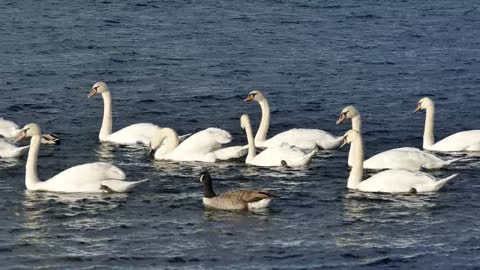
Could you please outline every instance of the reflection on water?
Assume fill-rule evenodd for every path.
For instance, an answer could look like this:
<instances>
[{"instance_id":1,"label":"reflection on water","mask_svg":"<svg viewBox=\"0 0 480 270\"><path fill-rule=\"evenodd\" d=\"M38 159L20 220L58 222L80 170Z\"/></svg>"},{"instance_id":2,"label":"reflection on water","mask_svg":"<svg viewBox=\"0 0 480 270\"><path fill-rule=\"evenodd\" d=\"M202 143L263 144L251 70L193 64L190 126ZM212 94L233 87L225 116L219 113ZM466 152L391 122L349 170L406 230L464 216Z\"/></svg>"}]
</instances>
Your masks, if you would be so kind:
<instances>
[{"instance_id":1,"label":"reflection on water","mask_svg":"<svg viewBox=\"0 0 480 270\"><path fill-rule=\"evenodd\" d=\"M344 229L336 238L336 242L339 247L359 248L382 247L403 247L415 244L417 242L422 240L410 235L408 229L415 229L416 226L425 225L432 221L431 210L437 205L432 200L439 196L436 194L419 194L421 195L401 194L365 193L357 191L349 191L344 197L342 215ZM407 226L407 230L403 227L403 231L399 232L395 230L396 226ZM411 217L413 209L416 216Z\"/></svg>"}]
</instances>

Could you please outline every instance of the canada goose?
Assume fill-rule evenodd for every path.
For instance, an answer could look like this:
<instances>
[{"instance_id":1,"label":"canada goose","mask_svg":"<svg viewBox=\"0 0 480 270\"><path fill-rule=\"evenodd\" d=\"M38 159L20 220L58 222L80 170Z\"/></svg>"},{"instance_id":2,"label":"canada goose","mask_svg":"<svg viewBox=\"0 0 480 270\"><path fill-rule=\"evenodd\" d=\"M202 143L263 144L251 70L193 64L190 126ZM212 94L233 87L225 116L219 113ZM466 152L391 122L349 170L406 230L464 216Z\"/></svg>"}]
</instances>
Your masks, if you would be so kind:
<instances>
[{"instance_id":1,"label":"canada goose","mask_svg":"<svg viewBox=\"0 0 480 270\"><path fill-rule=\"evenodd\" d=\"M212 179L208 171L206 171L201 174L200 178L200 182L204 184L204 194L203 201L204 205L210 208L220 209L227 210L249 210L262 208L266 208L269 204L274 195L268 193L263 191L251 190L237 190L231 191L218 195L217 196L213 190L212 183Z\"/></svg>"}]
</instances>

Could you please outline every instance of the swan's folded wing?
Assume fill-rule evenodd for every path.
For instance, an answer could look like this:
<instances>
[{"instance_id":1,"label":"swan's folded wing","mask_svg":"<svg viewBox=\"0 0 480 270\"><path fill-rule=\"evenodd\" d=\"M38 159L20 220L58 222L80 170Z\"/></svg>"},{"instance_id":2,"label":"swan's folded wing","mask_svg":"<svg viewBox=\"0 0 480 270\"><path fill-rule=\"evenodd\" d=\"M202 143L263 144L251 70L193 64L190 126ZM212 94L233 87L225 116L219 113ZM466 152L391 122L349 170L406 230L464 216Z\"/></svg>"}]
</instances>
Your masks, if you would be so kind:
<instances>
[{"instance_id":1,"label":"swan's folded wing","mask_svg":"<svg viewBox=\"0 0 480 270\"><path fill-rule=\"evenodd\" d=\"M20 156L27 152L30 146L18 147L2 139L0 139L0 157L5 158L19 157Z\"/></svg>"},{"instance_id":2,"label":"swan's folded wing","mask_svg":"<svg viewBox=\"0 0 480 270\"><path fill-rule=\"evenodd\" d=\"M149 146L156 131L160 129L158 126L150 123L137 123L139 124L134 124L123 128L115 132L108 136L108 140L115 143L124 144L143 144Z\"/></svg>"},{"instance_id":3,"label":"swan's folded wing","mask_svg":"<svg viewBox=\"0 0 480 270\"><path fill-rule=\"evenodd\" d=\"M480 144L480 130L472 130L460 132L453 134L434 144L431 148L431 150L436 151L473 151L477 150Z\"/></svg>"},{"instance_id":4,"label":"swan's folded wing","mask_svg":"<svg viewBox=\"0 0 480 270\"><path fill-rule=\"evenodd\" d=\"M18 136L19 130L19 129L18 125L11 121L7 120L3 118L0 118L0 135L7 138L13 138L17 136Z\"/></svg>"},{"instance_id":5,"label":"swan's folded wing","mask_svg":"<svg viewBox=\"0 0 480 270\"><path fill-rule=\"evenodd\" d=\"M336 137L329 133L325 131L317 129L290 129L290 130L280 133L274 136L268 140L263 144L266 147L273 147L281 145L283 143L288 143L289 145L298 147L304 149L314 149L318 146L324 149L330 149L339 147L342 141L343 137Z\"/></svg>"},{"instance_id":6,"label":"swan's folded wing","mask_svg":"<svg viewBox=\"0 0 480 270\"><path fill-rule=\"evenodd\" d=\"M223 148L220 149L215 151L214 153L217 159L224 160L234 159L239 158L247 154L248 150L248 145L244 146L235 146Z\"/></svg>"},{"instance_id":7,"label":"swan's folded wing","mask_svg":"<svg viewBox=\"0 0 480 270\"><path fill-rule=\"evenodd\" d=\"M394 170L389 170L378 173L367 179L363 181L359 184L359 189L363 191L372 192L409 192L411 188L416 188L421 187L427 185L432 185L436 182L434 178L428 174L421 172L415 172L407 170L402 170L392 169Z\"/></svg>"},{"instance_id":8,"label":"swan's folded wing","mask_svg":"<svg viewBox=\"0 0 480 270\"><path fill-rule=\"evenodd\" d=\"M211 152L216 150L220 148L222 144L229 143L232 139L231 135L227 131L217 128L208 128L192 135L183 141L175 150L176 153L194 153L203 154Z\"/></svg>"},{"instance_id":9,"label":"swan's folded wing","mask_svg":"<svg viewBox=\"0 0 480 270\"><path fill-rule=\"evenodd\" d=\"M60 173L45 182L57 183L61 183L61 185L67 185L67 183L76 184L98 182L98 183L104 180L125 180L126 176L124 172L120 169L112 164L100 162L93 163L89 163L76 166L70 168Z\"/></svg>"}]
</instances>

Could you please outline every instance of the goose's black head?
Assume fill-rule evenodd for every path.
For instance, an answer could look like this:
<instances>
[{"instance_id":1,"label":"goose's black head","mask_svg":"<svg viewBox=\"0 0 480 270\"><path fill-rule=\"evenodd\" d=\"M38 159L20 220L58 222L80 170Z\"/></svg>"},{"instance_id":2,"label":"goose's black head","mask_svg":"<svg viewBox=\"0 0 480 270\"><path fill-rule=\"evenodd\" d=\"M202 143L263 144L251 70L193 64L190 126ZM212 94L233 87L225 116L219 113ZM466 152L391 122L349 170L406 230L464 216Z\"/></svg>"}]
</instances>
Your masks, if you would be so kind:
<instances>
[{"instance_id":1,"label":"goose's black head","mask_svg":"<svg viewBox=\"0 0 480 270\"><path fill-rule=\"evenodd\" d=\"M213 190L212 183L212 179L208 171L205 171L201 173L200 178L200 182L204 184L204 197L208 198L212 198L216 196L215 192Z\"/></svg>"}]
</instances>

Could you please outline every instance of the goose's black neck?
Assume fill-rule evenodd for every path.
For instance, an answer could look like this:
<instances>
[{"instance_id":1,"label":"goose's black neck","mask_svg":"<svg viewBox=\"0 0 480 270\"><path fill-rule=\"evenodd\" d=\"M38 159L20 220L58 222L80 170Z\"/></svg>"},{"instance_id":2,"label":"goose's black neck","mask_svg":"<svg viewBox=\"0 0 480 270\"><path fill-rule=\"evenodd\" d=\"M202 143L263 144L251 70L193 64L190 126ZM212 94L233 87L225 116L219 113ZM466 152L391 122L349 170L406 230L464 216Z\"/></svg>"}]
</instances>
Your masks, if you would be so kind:
<instances>
[{"instance_id":1,"label":"goose's black neck","mask_svg":"<svg viewBox=\"0 0 480 270\"><path fill-rule=\"evenodd\" d=\"M210 175L206 174L203 175L204 193L204 197L207 198L212 198L217 196L213 190L212 183Z\"/></svg>"}]
</instances>

